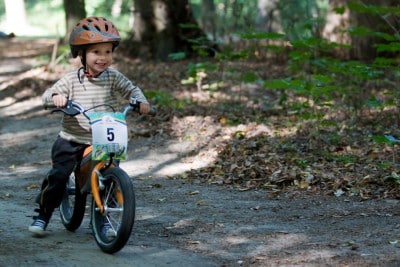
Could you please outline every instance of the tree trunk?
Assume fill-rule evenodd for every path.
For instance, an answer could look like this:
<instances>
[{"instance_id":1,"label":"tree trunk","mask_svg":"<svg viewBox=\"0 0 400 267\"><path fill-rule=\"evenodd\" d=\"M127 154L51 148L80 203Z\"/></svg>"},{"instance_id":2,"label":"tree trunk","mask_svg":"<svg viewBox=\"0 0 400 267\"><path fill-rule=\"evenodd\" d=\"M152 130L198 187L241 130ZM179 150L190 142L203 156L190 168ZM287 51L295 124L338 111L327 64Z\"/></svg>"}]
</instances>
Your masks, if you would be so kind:
<instances>
[{"instance_id":1,"label":"tree trunk","mask_svg":"<svg viewBox=\"0 0 400 267\"><path fill-rule=\"evenodd\" d=\"M257 26L260 31L271 32L283 32L281 25L280 16L279 18L278 0L258 0L258 11Z\"/></svg>"},{"instance_id":2,"label":"tree trunk","mask_svg":"<svg viewBox=\"0 0 400 267\"><path fill-rule=\"evenodd\" d=\"M348 0L329 0L329 9L326 18L326 23L324 28L322 31L322 37L330 42L334 42L339 44L350 45L351 43L351 37L342 30L350 28L350 11L346 8L342 14L339 14L334 11L335 8L345 7ZM337 49L334 53L336 57L344 59L350 59L350 51L342 49Z\"/></svg>"},{"instance_id":3,"label":"tree trunk","mask_svg":"<svg viewBox=\"0 0 400 267\"><path fill-rule=\"evenodd\" d=\"M374 59L378 54L376 49L374 46L375 44L384 42L385 41L377 37L369 36L353 36L352 39L353 50L352 51L352 57L360 59L367 60ZM369 13L352 12L355 25L358 26L362 26L376 32L384 32L391 35L396 34L390 29L389 25L382 16L376 13L368 12ZM390 0L364 0L360 2L364 6L372 5L375 6L388 6L392 4L392 6L398 5L398 1ZM393 17L385 15L386 19L390 19Z\"/></svg>"},{"instance_id":4,"label":"tree trunk","mask_svg":"<svg viewBox=\"0 0 400 267\"><path fill-rule=\"evenodd\" d=\"M198 25L193 16L190 5L187 0L134 0L134 13L133 40L131 52L132 55L144 58L152 58L166 61L171 53L183 52L190 57L194 52L192 40L206 39L205 35Z\"/></svg>"},{"instance_id":5,"label":"tree trunk","mask_svg":"<svg viewBox=\"0 0 400 267\"><path fill-rule=\"evenodd\" d=\"M122 5L123 1L121 0L115 0L112 6L111 13L112 17L117 17L121 15L122 7Z\"/></svg>"},{"instance_id":6,"label":"tree trunk","mask_svg":"<svg viewBox=\"0 0 400 267\"><path fill-rule=\"evenodd\" d=\"M216 34L215 8L214 1L212 0L202 0L201 11L201 21L202 29L206 32L207 32L211 33L213 41L214 40L215 41L217 37Z\"/></svg>"},{"instance_id":7,"label":"tree trunk","mask_svg":"<svg viewBox=\"0 0 400 267\"><path fill-rule=\"evenodd\" d=\"M374 31L387 32L385 33L394 34L394 32L391 32L388 23L381 17L377 14L373 13L362 13L357 11L351 10L347 7L348 1L346 0L330 0L329 3L330 9L327 17L327 21L323 33L323 37L330 41L352 46L351 50L338 50L336 55L344 59L349 59L351 58L365 60L373 59L378 55L374 44L383 41L371 36L362 36L352 35L342 30L348 30L351 26L364 27ZM364 5L394 5L394 0L365 0L358 2ZM334 8L340 8L342 7L346 7L342 15L334 12Z\"/></svg>"},{"instance_id":8,"label":"tree trunk","mask_svg":"<svg viewBox=\"0 0 400 267\"><path fill-rule=\"evenodd\" d=\"M80 20L86 17L85 4L85 0L63 0L64 7L66 19L66 36L65 40L68 40L69 36L69 34L73 28L79 21Z\"/></svg>"},{"instance_id":9,"label":"tree trunk","mask_svg":"<svg viewBox=\"0 0 400 267\"><path fill-rule=\"evenodd\" d=\"M25 5L23 0L4 0L6 15L6 26L5 26L7 31L17 34L29 34L27 27L26 13L25 9Z\"/></svg>"}]
</instances>

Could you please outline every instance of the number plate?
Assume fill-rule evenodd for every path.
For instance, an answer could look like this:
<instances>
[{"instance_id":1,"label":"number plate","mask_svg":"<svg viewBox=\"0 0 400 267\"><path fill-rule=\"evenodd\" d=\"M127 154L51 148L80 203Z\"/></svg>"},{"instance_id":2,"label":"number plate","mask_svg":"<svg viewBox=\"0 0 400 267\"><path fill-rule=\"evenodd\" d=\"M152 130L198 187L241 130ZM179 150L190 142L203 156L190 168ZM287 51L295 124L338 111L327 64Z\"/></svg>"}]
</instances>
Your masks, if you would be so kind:
<instances>
[{"instance_id":1,"label":"number plate","mask_svg":"<svg viewBox=\"0 0 400 267\"><path fill-rule=\"evenodd\" d=\"M119 160L125 160L126 156L128 137L127 126L125 117L122 113L100 112L93 112L88 114L90 121L92 132L92 143L93 147L92 154L92 160L106 160L110 158L110 154L114 154L114 159Z\"/></svg>"}]
</instances>

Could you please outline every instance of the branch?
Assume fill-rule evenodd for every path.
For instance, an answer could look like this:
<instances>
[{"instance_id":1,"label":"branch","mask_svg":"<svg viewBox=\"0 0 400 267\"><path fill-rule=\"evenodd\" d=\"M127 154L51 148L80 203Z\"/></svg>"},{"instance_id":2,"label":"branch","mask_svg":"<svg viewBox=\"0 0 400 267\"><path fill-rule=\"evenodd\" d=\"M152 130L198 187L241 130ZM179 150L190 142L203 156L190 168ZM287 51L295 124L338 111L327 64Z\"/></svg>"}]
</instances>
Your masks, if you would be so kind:
<instances>
[{"instance_id":1,"label":"branch","mask_svg":"<svg viewBox=\"0 0 400 267\"><path fill-rule=\"evenodd\" d=\"M390 21L386 18L391 15L389 14L383 15L377 12L376 9L373 9L374 12L385 21L394 32L397 39L398 38L400 41L400 37L398 36L400 33L400 29L398 30L392 23L391 25ZM367 5L362 1L360 1L362 5L366 8L369 8L368 5Z\"/></svg>"}]
</instances>

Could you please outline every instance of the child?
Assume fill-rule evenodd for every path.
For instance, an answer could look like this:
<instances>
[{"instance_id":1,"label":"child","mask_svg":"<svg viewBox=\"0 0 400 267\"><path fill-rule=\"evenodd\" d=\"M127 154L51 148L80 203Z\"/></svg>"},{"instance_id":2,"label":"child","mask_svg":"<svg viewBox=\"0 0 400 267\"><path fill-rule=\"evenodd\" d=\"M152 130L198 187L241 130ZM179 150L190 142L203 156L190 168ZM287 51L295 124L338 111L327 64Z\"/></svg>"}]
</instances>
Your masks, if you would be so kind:
<instances>
[{"instance_id":1,"label":"child","mask_svg":"<svg viewBox=\"0 0 400 267\"><path fill-rule=\"evenodd\" d=\"M118 46L121 38L113 23L101 17L88 17L80 21L71 32L69 40L72 56L75 58L79 56L83 66L76 71L68 73L50 88L46 90L42 97L44 105L53 105L59 108L65 107L68 99L72 99L87 107L105 103L114 106L118 106L118 96L125 98L136 97L141 103L139 112L145 114L150 111L150 106L140 88L136 86L122 74L115 69L109 68L112 62L114 49ZM70 175L81 158L84 150L91 142L91 134L88 120L81 115L74 117L64 116L62 122L62 128L57 139L53 145L51 154L52 160L52 168L43 181L40 193L35 201L39 204L38 215L34 217L34 221L29 227L29 231L38 236L43 236L54 209L60 205Z\"/></svg>"}]
</instances>

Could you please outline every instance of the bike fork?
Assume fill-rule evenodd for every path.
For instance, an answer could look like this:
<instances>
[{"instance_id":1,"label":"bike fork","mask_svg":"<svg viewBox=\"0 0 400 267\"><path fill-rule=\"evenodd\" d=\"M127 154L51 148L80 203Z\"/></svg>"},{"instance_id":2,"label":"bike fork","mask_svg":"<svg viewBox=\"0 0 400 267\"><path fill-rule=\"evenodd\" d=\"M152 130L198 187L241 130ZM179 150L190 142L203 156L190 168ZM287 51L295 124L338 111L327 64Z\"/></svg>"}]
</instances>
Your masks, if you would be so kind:
<instances>
[{"instance_id":1,"label":"bike fork","mask_svg":"<svg viewBox=\"0 0 400 267\"><path fill-rule=\"evenodd\" d=\"M101 201L100 194L100 190L104 190L104 178L100 172L101 169L105 166L105 162L103 161L97 164L93 169L91 177L91 187L92 195L96 205L101 213L103 214L104 212L104 207Z\"/></svg>"}]
</instances>

